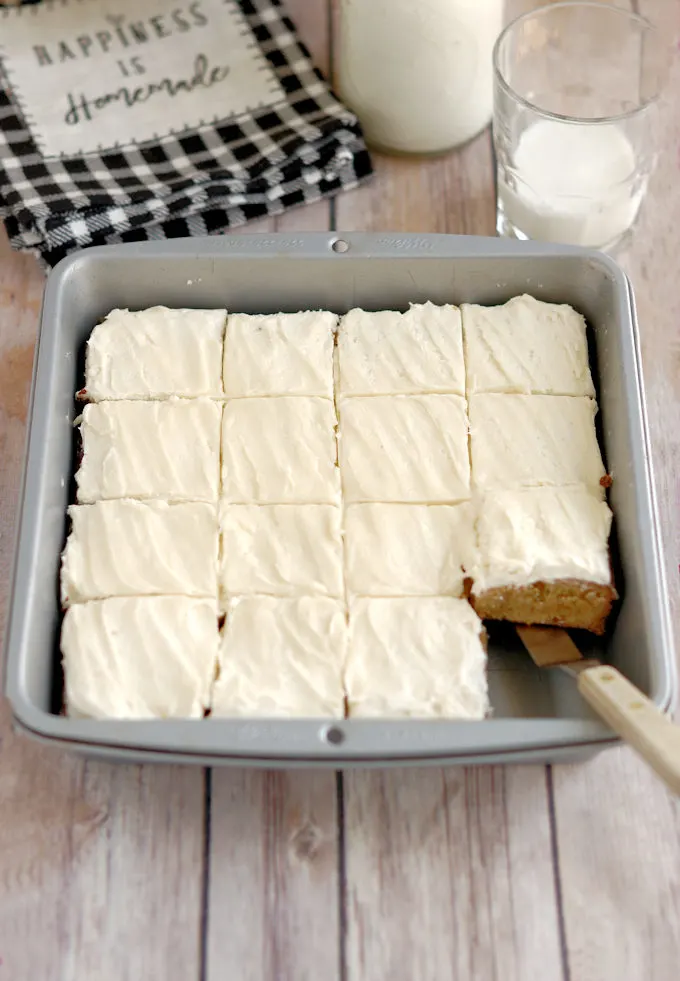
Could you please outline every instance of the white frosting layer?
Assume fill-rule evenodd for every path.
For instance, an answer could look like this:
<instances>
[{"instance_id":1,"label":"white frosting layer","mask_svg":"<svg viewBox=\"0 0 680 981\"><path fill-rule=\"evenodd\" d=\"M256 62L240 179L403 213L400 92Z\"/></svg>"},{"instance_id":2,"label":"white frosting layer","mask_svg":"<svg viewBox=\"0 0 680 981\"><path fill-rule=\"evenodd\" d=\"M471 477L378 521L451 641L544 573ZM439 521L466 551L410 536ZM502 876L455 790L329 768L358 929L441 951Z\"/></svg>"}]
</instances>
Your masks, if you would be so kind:
<instances>
[{"instance_id":1,"label":"white frosting layer","mask_svg":"<svg viewBox=\"0 0 680 981\"><path fill-rule=\"evenodd\" d=\"M469 465L465 400L455 395L421 395L345 399L340 404L339 453L346 502L456 502L469 497Z\"/></svg>"},{"instance_id":2,"label":"white frosting layer","mask_svg":"<svg viewBox=\"0 0 680 981\"><path fill-rule=\"evenodd\" d=\"M62 558L62 605L113 596L178 594L217 597L218 526L215 506L205 503L170 503L159 501L114 500L68 508L72 527Z\"/></svg>"},{"instance_id":3,"label":"white frosting layer","mask_svg":"<svg viewBox=\"0 0 680 981\"><path fill-rule=\"evenodd\" d=\"M436 306L429 302L424 304L413 304L406 313L387 311L371 313L355 308L341 319L338 337L339 369L339 395L413 394L437 392L464 395L465 383L460 310L452 305Z\"/></svg>"},{"instance_id":4,"label":"white frosting layer","mask_svg":"<svg viewBox=\"0 0 680 981\"><path fill-rule=\"evenodd\" d=\"M346 650L347 631L343 603L327 598L286 599L259 597L236 600L230 604L220 652L220 673L213 690L212 714L216 716L301 717L342 717L344 711L342 671Z\"/></svg>"},{"instance_id":5,"label":"white frosting layer","mask_svg":"<svg viewBox=\"0 0 680 981\"><path fill-rule=\"evenodd\" d=\"M222 505L220 516L222 538L220 584L222 597L255 594L265 594L282 596L321 595L340 597L344 595L341 526L341 509L330 505Z\"/></svg>"},{"instance_id":6,"label":"white frosting layer","mask_svg":"<svg viewBox=\"0 0 680 981\"><path fill-rule=\"evenodd\" d=\"M465 572L474 561L475 544L474 517L471 504L465 503L458 505L357 504L348 506L345 515L345 538L347 587L351 594L367 596L462 595Z\"/></svg>"},{"instance_id":7,"label":"white frosting layer","mask_svg":"<svg viewBox=\"0 0 680 981\"><path fill-rule=\"evenodd\" d=\"M558 486L585 484L604 497L604 492L599 483L605 472L596 436L594 421L597 407L592 399L537 395L530 396L518 395L489 394L472 396L469 405L473 486L481 490L544 485Z\"/></svg>"},{"instance_id":8,"label":"white frosting layer","mask_svg":"<svg viewBox=\"0 0 680 981\"><path fill-rule=\"evenodd\" d=\"M489 710L486 676L486 656L482 640L482 622L465 600L445 597L390 599L356 599L350 607L350 640L345 679L351 717L416 717L482 719Z\"/></svg>"},{"instance_id":9,"label":"white frosting layer","mask_svg":"<svg viewBox=\"0 0 680 981\"><path fill-rule=\"evenodd\" d=\"M539 581L553 581L557 579L573 579L607 585L611 583L608 543L612 516L607 504L585 487L574 486L565 488L542 487L529 489L496 491L481 498L477 506L478 554L470 574L474 580L473 593L477 595L487 589L510 585L523 586Z\"/></svg>"},{"instance_id":10,"label":"white frosting layer","mask_svg":"<svg viewBox=\"0 0 680 981\"><path fill-rule=\"evenodd\" d=\"M218 651L217 613L214 600L172 596L112 598L73 606L66 613L62 627L61 646L64 662L68 714L96 718L166 718L201 717L208 702Z\"/></svg>"},{"instance_id":11,"label":"white frosting layer","mask_svg":"<svg viewBox=\"0 0 680 981\"><path fill-rule=\"evenodd\" d=\"M158 402L120 401L89 404L84 407L81 428L83 459L76 476L79 503L88 503L101 499L132 497L216 502L218 497L221 405L207 399L184 400L172 399Z\"/></svg>"},{"instance_id":12,"label":"white frosting layer","mask_svg":"<svg viewBox=\"0 0 680 981\"><path fill-rule=\"evenodd\" d=\"M228 319L224 357L224 387L227 396L304 395L333 398L333 357L334 331L338 317L330 312L307 311L293 314L257 315L231 314Z\"/></svg>"},{"instance_id":13,"label":"white frosting layer","mask_svg":"<svg viewBox=\"0 0 680 981\"><path fill-rule=\"evenodd\" d=\"M296 396L284 398L257 398L232 400L225 407L222 434L222 498L229 503L338 503L340 494L340 475L336 465L335 414L333 403L328 399Z\"/></svg>"},{"instance_id":14,"label":"white frosting layer","mask_svg":"<svg viewBox=\"0 0 680 981\"><path fill-rule=\"evenodd\" d=\"M569 306L540 302L529 295L515 297L502 306L492 307L465 305L461 306L466 357L468 394L482 392L565 395L594 397L595 392L589 367L585 319Z\"/></svg>"},{"instance_id":15,"label":"white frosting layer","mask_svg":"<svg viewBox=\"0 0 680 981\"><path fill-rule=\"evenodd\" d=\"M103 399L140 399L176 396L222 396L221 359L226 310L179 310L157 306L143 311L114 310L91 333L86 350L85 388L87 398L95 401Z\"/></svg>"}]
</instances>

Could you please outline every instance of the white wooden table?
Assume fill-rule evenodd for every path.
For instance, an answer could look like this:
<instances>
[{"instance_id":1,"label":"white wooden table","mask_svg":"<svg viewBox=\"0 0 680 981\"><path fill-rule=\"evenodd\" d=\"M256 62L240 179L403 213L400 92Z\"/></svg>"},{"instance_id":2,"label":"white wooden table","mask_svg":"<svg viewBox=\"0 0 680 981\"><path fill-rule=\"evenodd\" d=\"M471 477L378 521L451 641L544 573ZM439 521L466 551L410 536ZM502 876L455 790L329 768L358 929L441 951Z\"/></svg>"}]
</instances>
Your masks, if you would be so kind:
<instances>
[{"instance_id":1,"label":"white wooden table","mask_svg":"<svg viewBox=\"0 0 680 981\"><path fill-rule=\"evenodd\" d=\"M0 981L378 981L676 981L680 976L680 808L630 751L618 748L585 765L349 772L270 772L85 763L12 734L6 702L0 711ZM632 248L622 260L636 287L658 491L675 619L680 606L680 47L666 99L662 156ZM377 176L363 189L249 228L257 230L366 229L494 234L494 202L491 145L488 132L457 154L425 163L376 157ZM0 248L0 631L9 583L31 364L43 279L33 258L11 254L3 238ZM331 10L326 0L288 0L303 36L321 67L331 68ZM676 48L680 43L679 0L642 0L642 9L660 21Z\"/></svg>"}]
</instances>

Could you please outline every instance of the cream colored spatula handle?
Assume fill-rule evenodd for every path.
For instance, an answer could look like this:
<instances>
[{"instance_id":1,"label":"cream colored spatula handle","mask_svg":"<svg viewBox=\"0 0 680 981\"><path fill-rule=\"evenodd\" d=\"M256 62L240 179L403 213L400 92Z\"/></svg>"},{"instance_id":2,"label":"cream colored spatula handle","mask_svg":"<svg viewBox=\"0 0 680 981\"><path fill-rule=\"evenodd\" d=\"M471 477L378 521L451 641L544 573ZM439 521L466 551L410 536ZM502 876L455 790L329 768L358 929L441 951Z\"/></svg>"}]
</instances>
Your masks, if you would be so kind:
<instances>
[{"instance_id":1,"label":"cream colored spatula handle","mask_svg":"<svg viewBox=\"0 0 680 981\"><path fill-rule=\"evenodd\" d=\"M676 795L680 795L680 727L676 726L656 708L652 702L619 672L611 666L603 665L582 670L578 676L578 690L597 713L629 744L641 755Z\"/></svg>"}]
</instances>

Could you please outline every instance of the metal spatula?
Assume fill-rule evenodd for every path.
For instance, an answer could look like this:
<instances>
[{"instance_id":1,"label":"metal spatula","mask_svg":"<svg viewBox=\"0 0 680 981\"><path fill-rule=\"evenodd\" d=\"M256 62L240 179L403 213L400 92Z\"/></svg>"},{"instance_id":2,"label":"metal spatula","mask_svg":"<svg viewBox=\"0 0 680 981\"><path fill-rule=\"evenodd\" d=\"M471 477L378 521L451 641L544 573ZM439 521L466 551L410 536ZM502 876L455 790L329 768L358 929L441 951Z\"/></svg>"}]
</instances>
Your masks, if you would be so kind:
<instances>
[{"instance_id":1,"label":"metal spatula","mask_svg":"<svg viewBox=\"0 0 680 981\"><path fill-rule=\"evenodd\" d=\"M517 633L537 667L561 667L576 678L579 692L604 721L626 742L637 751L675 794L680 796L680 726L676 726L636 687L615 668L593 659L584 659L566 631L558 628L516 625Z\"/></svg>"}]
</instances>

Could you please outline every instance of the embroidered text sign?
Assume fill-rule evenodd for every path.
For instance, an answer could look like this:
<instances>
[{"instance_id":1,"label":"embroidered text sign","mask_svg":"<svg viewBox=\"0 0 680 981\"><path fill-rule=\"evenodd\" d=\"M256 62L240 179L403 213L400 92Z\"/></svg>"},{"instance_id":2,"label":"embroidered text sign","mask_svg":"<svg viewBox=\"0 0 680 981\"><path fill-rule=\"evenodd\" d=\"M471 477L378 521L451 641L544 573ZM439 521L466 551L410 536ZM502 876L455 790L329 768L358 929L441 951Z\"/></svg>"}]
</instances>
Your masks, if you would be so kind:
<instances>
[{"instance_id":1,"label":"embroidered text sign","mask_svg":"<svg viewBox=\"0 0 680 981\"><path fill-rule=\"evenodd\" d=\"M75 155L126 146L209 124L284 100L285 93L255 40L235 0L68 0L0 10L0 63L14 97L43 156Z\"/></svg>"}]
</instances>

